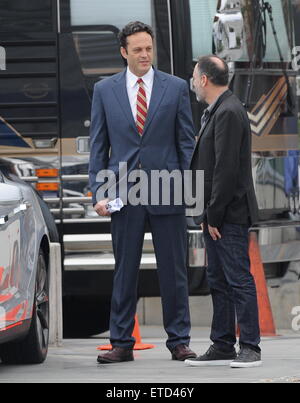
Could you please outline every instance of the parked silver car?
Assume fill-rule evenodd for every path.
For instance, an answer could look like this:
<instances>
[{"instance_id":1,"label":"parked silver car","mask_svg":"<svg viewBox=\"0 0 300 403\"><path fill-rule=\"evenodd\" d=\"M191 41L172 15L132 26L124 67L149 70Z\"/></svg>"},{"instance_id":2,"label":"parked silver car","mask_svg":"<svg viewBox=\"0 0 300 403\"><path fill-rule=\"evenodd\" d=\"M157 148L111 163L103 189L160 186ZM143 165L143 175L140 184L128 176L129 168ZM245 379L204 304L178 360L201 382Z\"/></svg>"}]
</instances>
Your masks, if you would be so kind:
<instances>
[{"instance_id":1,"label":"parked silver car","mask_svg":"<svg viewBox=\"0 0 300 403\"><path fill-rule=\"evenodd\" d=\"M48 349L49 327L49 257L50 244L48 231L38 197L30 186L10 180L3 175L0 170L0 361L7 364L42 363L46 358Z\"/></svg>"}]
</instances>

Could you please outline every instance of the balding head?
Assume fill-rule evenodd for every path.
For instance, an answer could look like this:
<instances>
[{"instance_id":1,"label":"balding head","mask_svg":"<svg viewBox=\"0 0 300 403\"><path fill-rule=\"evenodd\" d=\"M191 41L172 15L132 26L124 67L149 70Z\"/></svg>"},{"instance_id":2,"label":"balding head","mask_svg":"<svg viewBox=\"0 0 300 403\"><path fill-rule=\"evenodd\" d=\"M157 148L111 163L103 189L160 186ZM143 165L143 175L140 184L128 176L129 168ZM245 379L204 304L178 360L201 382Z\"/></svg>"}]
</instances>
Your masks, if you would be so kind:
<instances>
[{"instance_id":1,"label":"balding head","mask_svg":"<svg viewBox=\"0 0 300 403\"><path fill-rule=\"evenodd\" d=\"M214 55L200 57L197 64L200 75L206 75L208 79L213 85L222 87L228 85L229 81L229 69L227 63L222 59Z\"/></svg>"},{"instance_id":2,"label":"balding head","mask_svg":"<svg viewBox=\"0 0 300 403\"><path fill-rule=\"evenodd\" d=\"M213 103L215 99L219 97L224 91L228 90L229 76L229 69L227 63L222 59L218 57L213 55L205 56L199 58L197 65L195 67L193 75L193 84L197 99L200 102L204 101L209 104Z\"/></svg>"}]
</instances>

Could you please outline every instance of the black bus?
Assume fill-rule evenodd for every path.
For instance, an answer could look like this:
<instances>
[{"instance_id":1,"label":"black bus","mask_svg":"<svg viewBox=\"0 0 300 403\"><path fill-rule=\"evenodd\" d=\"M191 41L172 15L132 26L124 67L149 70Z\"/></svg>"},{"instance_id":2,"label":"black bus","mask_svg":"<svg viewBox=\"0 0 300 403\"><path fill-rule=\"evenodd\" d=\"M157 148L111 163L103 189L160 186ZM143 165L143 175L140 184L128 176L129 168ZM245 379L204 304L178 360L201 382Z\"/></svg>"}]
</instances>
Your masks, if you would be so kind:
<instances>
[{"instance_id":1,"label":"black bus","mask_svg":"<svg viewBox=\"0 0 300 403\"><path fill-rule=\"evenodd\" d=\"M299 147L296 87L296 73L292 68L292 51L294 47L294 8L291 0L170 0L29 0L0 0L0 46L6 51L6 69L0 71L0 166L9 176L31 183L41 197L40 201L48 224L51 239L61 243L63 252L62 266L63 274L64 336L87 336L107 330L114 263L112 252L109 219L98 217L92 209L88 178L90 113L93 89L96 82L123 70L125 66L119 51L118 33L129 21L140 20L153 26L156 36L155 66L161 70L190 81L197 58L201 55L215 53L230 62L232 89L240 98L249 112L253 134L253 173L260 211L260 221L256 227L267 278L279 284L289 270L291 264L300 260L299 169ZM205 279L204 252L202 233L190 219L188 232L189 252L187 259L190 295L203 295L209 292ZM156 275L156 264L150 232L146 233L140 273L139 294L140 298L160 296ZM200 127L200 117L205 106L197 103L195 95L191 89L191 100L196 129Z\"/></svg>"}]
</instances>

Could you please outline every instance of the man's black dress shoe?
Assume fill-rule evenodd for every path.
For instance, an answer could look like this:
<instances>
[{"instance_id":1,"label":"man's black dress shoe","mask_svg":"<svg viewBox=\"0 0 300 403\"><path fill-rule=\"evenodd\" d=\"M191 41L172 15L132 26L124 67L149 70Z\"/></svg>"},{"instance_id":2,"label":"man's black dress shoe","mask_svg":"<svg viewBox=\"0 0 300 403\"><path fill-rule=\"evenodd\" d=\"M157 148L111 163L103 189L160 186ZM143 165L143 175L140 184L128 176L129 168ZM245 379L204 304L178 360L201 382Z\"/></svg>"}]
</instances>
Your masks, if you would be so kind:
<instances>
[{"instance_id":1,"label":"man's black dress shoe","mask_svg":"<svg viewBox=\"0 0 300 403\"><path fill-rule=\"evenodd\" d=\"M98 363L105 364L116 363L134 361L133 350L131 349L127 349L119 347L114 347L112 350L98 356L98 360L97 358Z\"/></svg>"},{"instance_id":2,"label":"man's black dress shoe","mask_svg":"<svg viewBox=\"0 0 300 403\"><path fill-rule=\"evenodd\" d=\"M195 358L198 356L186 345L184 344L180 344L176 346L172 352L172 360L185 361L186 359Z\"/></svg>"}]
</instances>

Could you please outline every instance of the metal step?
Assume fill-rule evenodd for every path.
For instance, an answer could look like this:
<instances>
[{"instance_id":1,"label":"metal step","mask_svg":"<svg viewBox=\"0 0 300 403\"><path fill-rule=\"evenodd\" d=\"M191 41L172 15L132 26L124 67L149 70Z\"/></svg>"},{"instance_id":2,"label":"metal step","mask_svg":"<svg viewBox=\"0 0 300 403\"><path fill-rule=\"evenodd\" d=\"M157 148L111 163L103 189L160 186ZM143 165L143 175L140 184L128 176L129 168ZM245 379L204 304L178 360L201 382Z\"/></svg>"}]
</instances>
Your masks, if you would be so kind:
<instances>
[{"instance_id":1,"label":"metal step","mask_svg":"<svg viewBox=\"0 0 300 403\"><path fill-rule=\"evenodd\" d=\"M95 252L112 252L112 239L111 234L82 234L80 235L65 235L63 239L65 253L72 253ZM152 241L152 233L146 233L144 239L143 253L153 252L154 249Z\"/></svg>"},{"instance_id":2,"label":"metal step","mask_svg":"<svg viewBox=\"0 0 300 403\"><path fill-rule=\"evenodd\" d=\"M114 270L115 264L115 260L113 254L103 254L99 253L97 254L80 254L71 255L67 256L64 260L64 271L91 271ZM157 265L156 263L156 259L154 254L144 254L142 257L140 267L141 270L145 270L156 269Z\"/></svg>"},{"instance_id":3,"label":"metal step","mask_svg":"<svg viewBox=\"0 0 300 403\"><path fill-rule=\"evenodd\" d=\"M106 270L114 268L114 263L111 234L94 234L64 235L64 246L66 255L65 266L65 270ZM187 258L189 267L202 268L207 265L204 241L203 232L198 230L188 230L188 254ZM141 268L156 268L156 262L154 254L154 249L151 233L146 233L144 238L143 253Z\"/></svg>"},{"instance_id":4,"label":"metal step","mask_svg":"<svg viewBox=\"0 0 300 403\"><path fill-rule=\"evenodd\" d=\"M50 209L51 213L54 215L60 215L61 211L65 217L65 215L70 215L75 214L82 215L85 213L85 209L82 207L76 207L72 208L63 208L62 211L59 209Z\"/></svg>"}]
</instances>

